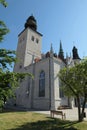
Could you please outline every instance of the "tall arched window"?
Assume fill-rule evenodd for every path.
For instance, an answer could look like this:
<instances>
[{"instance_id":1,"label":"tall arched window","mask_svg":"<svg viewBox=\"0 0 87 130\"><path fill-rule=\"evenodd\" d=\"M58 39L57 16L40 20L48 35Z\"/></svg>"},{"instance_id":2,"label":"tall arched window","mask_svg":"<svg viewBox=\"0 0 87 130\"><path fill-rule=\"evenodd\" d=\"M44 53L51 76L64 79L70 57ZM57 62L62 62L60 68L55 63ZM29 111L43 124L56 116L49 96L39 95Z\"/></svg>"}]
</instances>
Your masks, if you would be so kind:
<instances>
[{"instance_id":1,"label":"tall arched window","mask_svg":"<svg viewBox=\"0 0 87 130\"><path fill-rule=\"evenodd\" d=\"M60 98L63 98L64 97L64 93L62 88L62 84L59 80L59 90Z\"/></svg>"},{"instance_id":2,"label":"tall arched window","mask_svg":"<svg viewBox=\"0 0 87 130\"><path fill-rule=\"evenodd\" d=\"M42 70L39 76L39 97L44 97L45 95L45 72L43 71Z\"/></svg>"}]
</instances>

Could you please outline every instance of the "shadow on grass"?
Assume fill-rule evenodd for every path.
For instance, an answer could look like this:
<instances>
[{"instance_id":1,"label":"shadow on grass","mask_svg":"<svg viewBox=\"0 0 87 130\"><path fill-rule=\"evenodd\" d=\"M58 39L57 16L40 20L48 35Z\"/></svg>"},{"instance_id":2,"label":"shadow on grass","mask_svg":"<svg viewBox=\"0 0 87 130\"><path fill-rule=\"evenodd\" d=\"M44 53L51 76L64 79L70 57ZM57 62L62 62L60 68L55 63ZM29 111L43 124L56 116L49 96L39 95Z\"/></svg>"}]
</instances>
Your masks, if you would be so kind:
<instances>
[{"instance_id":1,"label":"shadow on grass","mask_svg":"<svg viewBox=\"0 0 87 130\"><path fill-rule=\"evenodd\" d=\"M25 110L21 109L23 110L17 109L2 109L4 110L0 111L0 114L12 112L27 112L29 110L23 109ZM30 109L29 111L31 111Z\"/></svg>"},{"instance_id":2,"label":"shadow on grass","mask_svg":"<svg viewBox=\"0 0 87 130\"><path fill-rule=\"evenodd\" d=\"M55 118L53 118L47 117L47 120L40 121L34 122L33 121L28 123L28 122L20 126L17 126L17 128L9 129L10 130L77 130L74 126L74 124L79 123L76 121L66 121ZM17 112L25 112L28 110L23 110L19 111L21 110L9 109L4 109L0 114L2 113Z\"/></svg>"},{"instance_id":3,"label":"shadow on grass","mask_svg":"<svg viewBox=\"0 0 87 130\"><path fill-rule=\"evenodd\" d=\"M27 123L23 125L18 127L19 128L11 129L12 130L78 130L72 126L75 124L79 122L77 122L63 121L59 119L49 118L48 116L48 120L40 121L29 123Z\"/></svg>"}]
</instances>

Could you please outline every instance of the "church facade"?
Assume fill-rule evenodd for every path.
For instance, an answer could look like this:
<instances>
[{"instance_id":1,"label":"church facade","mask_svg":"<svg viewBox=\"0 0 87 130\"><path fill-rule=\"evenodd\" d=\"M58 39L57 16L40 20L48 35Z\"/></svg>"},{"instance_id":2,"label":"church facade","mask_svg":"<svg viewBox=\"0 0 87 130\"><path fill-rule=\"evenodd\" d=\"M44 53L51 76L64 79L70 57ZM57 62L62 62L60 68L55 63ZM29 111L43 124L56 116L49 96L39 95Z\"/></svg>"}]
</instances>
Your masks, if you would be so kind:
<instances>
[{"instance_id":1,"label":"church facade","mask_svg":"<svg viewBox=\"0 0 87 130\"><path fill-rule=\"evenodd\" d=\"M66 61L67 63L72 61L72 58L70 57L66 59L64 59L63 51L61 41L60 44L59 54L58 55L54 53L53 52L52 44L50 50L50 51L45 54L43 54L41 53L42 41L42 34L38 32L37 31L37 23L34 17L35 16L30 16L26 21L25 25L25 29L18 35L18 39L17 54L18 61L15 65L14 68L14 72L18 72L22 73L25 72L33 74L34 78L33 80L31 77L27 77L23 80L20 81L20 86L17 88L16 93L16 105L18 105L26 108L33 109L45 110L56 109L60 106L65 105L70 106L68 105L74 106L75 105L72 99L69 100L67 97L65 97L60 87L60 81L58 77L58 74L61 68L62 68L66 65ZM79 59L78 54L77 57L73 55L73 61ZM73 52L76 51L77 51L75 47L73 48Z\"/></svg>"}]
</instances>

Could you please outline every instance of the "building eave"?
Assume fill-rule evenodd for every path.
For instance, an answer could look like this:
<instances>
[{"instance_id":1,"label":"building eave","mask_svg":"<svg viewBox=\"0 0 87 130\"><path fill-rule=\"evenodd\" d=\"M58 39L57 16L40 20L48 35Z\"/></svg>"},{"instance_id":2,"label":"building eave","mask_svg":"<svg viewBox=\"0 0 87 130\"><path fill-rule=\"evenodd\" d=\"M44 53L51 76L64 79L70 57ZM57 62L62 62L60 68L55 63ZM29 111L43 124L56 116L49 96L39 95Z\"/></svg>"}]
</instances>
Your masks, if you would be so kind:
<instances>
[{"instance_id":1,"label":"building eave","mask_svg":"<svg viewBox=\"0 0 87 130\"><path fill-rule=\"evenodd\" d=\"M34 32L35 32L41 36L44 36L42 34L37 31L35 31L28 27L28 30L29 29L33 31ZM18 37L24 32L27 28L25 29L18 34Z\"/></svg>"}]
</instances>

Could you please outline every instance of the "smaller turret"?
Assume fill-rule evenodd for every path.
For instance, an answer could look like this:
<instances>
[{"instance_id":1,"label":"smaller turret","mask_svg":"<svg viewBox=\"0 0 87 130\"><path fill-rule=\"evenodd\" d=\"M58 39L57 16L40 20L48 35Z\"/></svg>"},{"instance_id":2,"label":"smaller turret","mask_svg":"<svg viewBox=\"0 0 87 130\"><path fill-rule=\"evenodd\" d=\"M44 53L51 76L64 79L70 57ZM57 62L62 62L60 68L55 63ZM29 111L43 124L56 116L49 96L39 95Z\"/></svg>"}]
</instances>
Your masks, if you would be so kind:
<instances>
[{"instance_id":1,"label":"smaller turret","mask_svg":"<svg viewBox=\"0 0 87 130\"><path fill-rule=\"evenodd\" d=\"M73 55L73 59L80 59L80 57L79 57L77 48L74 46L72 50Z\"/></svg>"}]
</instances>

